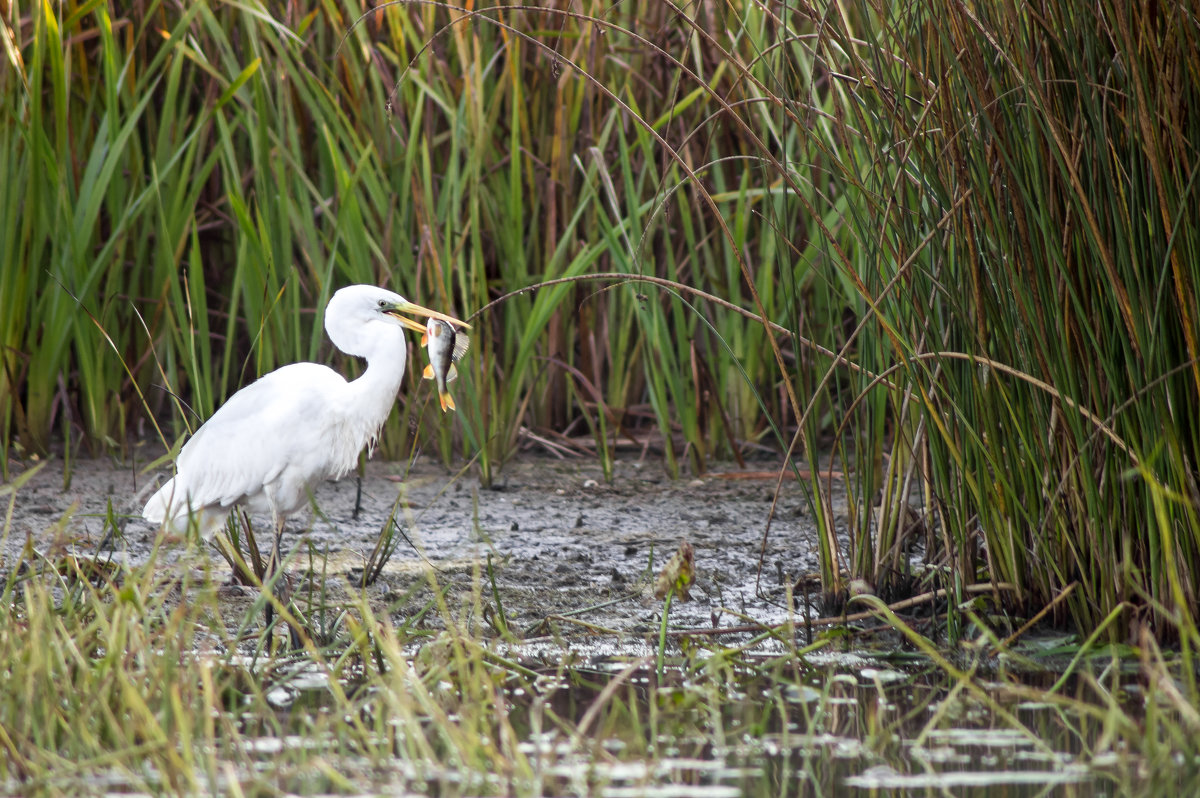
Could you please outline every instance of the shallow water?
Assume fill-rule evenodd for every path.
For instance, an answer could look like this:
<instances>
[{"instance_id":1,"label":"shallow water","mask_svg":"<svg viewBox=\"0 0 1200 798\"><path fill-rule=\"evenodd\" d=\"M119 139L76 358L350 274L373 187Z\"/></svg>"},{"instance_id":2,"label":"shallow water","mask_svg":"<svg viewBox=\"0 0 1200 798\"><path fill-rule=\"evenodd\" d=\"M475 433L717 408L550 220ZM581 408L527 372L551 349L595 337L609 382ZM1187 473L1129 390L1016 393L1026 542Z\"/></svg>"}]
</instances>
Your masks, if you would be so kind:
<instances>
[{"instance_id":1,"label":"shallow water","mask_svg":"<svg viewBox=\"0 0 1200 798\"><path fill-rule=\"evenodd\" d=\"M490 700L516 737L508 758L528 764L508 773L411 757L413 728L385 718L387 680L338 681L305 657L267 663L230 647L218 660L227 682L225 711L237 732L226 741L233 768L208 786L220 792L276 765L282 753L299 751L330 761L349 783L324 773L271 777L281 789L308 793L347 792L347 785L390 794L514 794L630 796L905 795L1133 795L1167 785L1199 785L1200 763L1175 758L1175 769L1146 771L1137 753L1114 742L1104 723L1064 710L1062 703L1036 701L1017 687L1046 688L1066 660L1043 660L1044 673L1013 670L1003 661L982 662L986 698L965 689L891 635L833 636L802 656L781 636L751 642L751 634L705 635L713 626L794 621L802 631L806 608L788 605L786 585L816 568L815 537L800 487L786 480L770 536L762 537L775 481L709 477L670 481L657 466L623 462L609 485L595 465L538 460L512 464L493 490L427 462L409 470L387 463L370 463L363 479L320 486L314 514L292 522L286 540L296 603L313 625L359 595L354 575L393 512L408 536L365 597L376 612L416 634L409 644L413 661L438 658L428 644L448 622L433 606L437 596L500 656L533 676L499 678ZM21 490L1 554L10 569L28 539L45 556L107 557L130 566L146 562L154 551L158 532L136 514L154 484L134 467L89 461L78 463L67 490L53 464ZM657 648L664 603L652 595L653 576L684 538L694 546L697 579L689 602L671 605L667 651ZM366 753L326 734L335 688L377 726ZM156 554L158 568L210 572L222 582L230 571L216 556L175 542ZM242 628L258 593L229 585L217 593L228 629ZM1135 671L1116 677L1135 716L1144 700ZM121 515L118 540L105 538L108 503ZM466 687L449 671L434 687L450 695ZM247 712L245 694L262 693L269 713ZM1042 651L1074 641L1061 635L1043 641ZM439 731L431 718L419 726L433 740Z\"/></svg>"},{"instance_id":2,"label":"shallow water","mask_svg":"<svg viewBox=\"0 0 1200 798\"><path fill-rule=\"evenodd\" d=\"M423 460L410 470L396 463L368 463L364 477L322 484L314 494L315 510L291 519L283 544L293 552L290 570L345 577L362 565L393 512L407 535L370 592L378 603L424 579L431 564L438 580L470 582L491 556L496 584L513 627L526 630L552 616L568 617L621 632L650 633L657 627L661 605L647 588L647 581L685 539L695 548L697 578L690 603L675 603L671 618L682 627L741 623L734 613L743 613L764 624L788 619L784 584L817 568L815 535L801 488L786 479L771 534L762 540L775 482L767 479L728 479L712 474L696 479L670 480L658 464L621 463L610 485L596 464L537 459L509 464L494 487L485 489L474 476L456 477L438 464ZM134 464L118 467L104 460L76 461L68 490L64 490L60 465L50 462L18 496L11 531L0 552L9 561L18 556L28 533L39 551L74 550L87 557L103 544L104 554L131 565L145 562L153 550L158 529L139 518L140 507L163 473L142 473ZM121 516L122 540L103 541L108 503ZM623 597L630 598L579 616L578 610ZM169 559L185 550L178 544L157 555ZM349 588L349 579L327 580L327 588ZM218 574L228 567L209 551ZM556 629L571 626L570 620L551 620Z\"/></svg>"},{"instance_id":3,"label":"shallow water","mask_svg":"<svg viewBox=\"0 0 1200 798\"><path fill-rule=\"evenodd\" d=\"M1140 774L1136 758L1111 754L1099 762L1083 752L1100 742L1100 734L1087 735L1056 707L1000 699L1019 725L954 692L951 686L926 667L895 668L884 658L858 651L859 668L847 672L829 658L823 666L807 662L799 676L779 658L751 658L747 666L714 671L700 661L667 667L661 679L650 665L630 669L629 659L598 658L564 671L555 663L524 662L546 674L534 684L506 691L506 714L521 740L517 748L531 762L539 794L621 796L940 795L968 796L1139 795L1161 783L1200 785L1200 768L1183 763L1176 774ZM419 787L449 794L526 792L530 781L512 782L491 774L424 766L400 757L377 788L402 792ZM311 713L328 693L318 680L290 683L295 712ZM298 733L252 740L255 753L269 757L290 746L313 746L312 739ZM549 714L577 725L593 712L588 739L582 740L546 721ZM615 701L607 690L616 680L625 686ZM611 700L611 709L594 714L594 706ZM947 712L946 701L963 704Z\"/></svg>"}]
</instances>

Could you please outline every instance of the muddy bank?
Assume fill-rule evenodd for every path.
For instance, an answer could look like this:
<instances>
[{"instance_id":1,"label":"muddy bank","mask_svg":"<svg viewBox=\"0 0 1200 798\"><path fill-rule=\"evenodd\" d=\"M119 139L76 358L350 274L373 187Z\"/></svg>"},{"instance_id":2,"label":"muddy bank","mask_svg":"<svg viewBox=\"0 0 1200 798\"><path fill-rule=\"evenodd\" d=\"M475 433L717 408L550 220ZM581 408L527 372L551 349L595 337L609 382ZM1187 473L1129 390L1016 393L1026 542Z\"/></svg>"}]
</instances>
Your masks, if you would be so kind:
<instances>
[{"instance_id":1,"label":"muddy bank","mask_svg":"<svg viewBox=\"0 0 1200 798\"><path fill-rule=\"evenodd\" d=\"M374 604L395 608L397 598L425 580L431 564L440 584L453 583L456 595L469 591L491 554L497 588L510 622L518 631L530 631L546 616L572 612L615 599L620 601L577 616L586 622L636 636L656 630L662 603L653 597L652 577L685 538L694 546L697 577L690 602L673 606L673 626L705 626L743 623L736 613L768 624L785 619L784 581L817 569L815 532L802 487L786 479L765 549L762 540L776 481L719 477L737 468L717 466L706 477L671 480L659 463L619 462L612 483L606 482L598 464L526 457L505 467L495 487L485 489L471 472L460 475L426 459L414 465L370 462L360 485L355 477L321 485L315 495L316 511L294 515L285 534L285 547L296 552L288 567L294 575L312 569L337 591L352 589L349 579L371 551L388 517L395 511L412 545L402 541L378 582L368 590ZM68 551L84 556L107 550L130 565L145 562L160 531L137 516L143 501L164 474L101 460L76 461L68 487L64 488L61 463L51 462L18 491L3 548L4 570L13 567L28 536L40 553L55 555ZM111 502L123 535L105 541L105 517ZM186 548L181 542L168 547L162 561L168 567ZM584 626L559 622L556 631L586 633ZM216 568L228 570L215 552L209 552Z\"/></svg>"}]
</instances>

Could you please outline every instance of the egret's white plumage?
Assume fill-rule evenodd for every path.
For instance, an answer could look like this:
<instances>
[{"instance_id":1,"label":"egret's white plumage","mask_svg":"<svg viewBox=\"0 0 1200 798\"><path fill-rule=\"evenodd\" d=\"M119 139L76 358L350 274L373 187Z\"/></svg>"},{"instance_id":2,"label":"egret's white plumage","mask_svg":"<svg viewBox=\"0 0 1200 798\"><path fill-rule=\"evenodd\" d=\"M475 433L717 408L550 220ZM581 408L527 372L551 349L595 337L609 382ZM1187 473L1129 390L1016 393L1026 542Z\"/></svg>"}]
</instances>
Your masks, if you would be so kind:
<instances>
[{"instance_id":1,"label":"egret's white plumage","mask_svg":"<svg viewBox=\"0 0 1200 798\"><path fill-rule=\"evenodd\" d=\"M366 359L367 367L361 377L349 382L327 366L303 362L282 367L235 393L187 442L176 460L177 472L146 504L142 515L153 523L167 523L176 531L186 530L190 514L206 539L218 530L235 504L257 513L270 513L277 528L288 515L303 507L313 486L322 481L341 478L356 466L359 452L374 439L390 411L402 381L407 355L404 327L423 331L425 326L395 314L403 312L463 323L413 304L390 291L366 284L341 288L328 303L325 316L326 333L340 351Z\"/></svg>"}]
</instances>

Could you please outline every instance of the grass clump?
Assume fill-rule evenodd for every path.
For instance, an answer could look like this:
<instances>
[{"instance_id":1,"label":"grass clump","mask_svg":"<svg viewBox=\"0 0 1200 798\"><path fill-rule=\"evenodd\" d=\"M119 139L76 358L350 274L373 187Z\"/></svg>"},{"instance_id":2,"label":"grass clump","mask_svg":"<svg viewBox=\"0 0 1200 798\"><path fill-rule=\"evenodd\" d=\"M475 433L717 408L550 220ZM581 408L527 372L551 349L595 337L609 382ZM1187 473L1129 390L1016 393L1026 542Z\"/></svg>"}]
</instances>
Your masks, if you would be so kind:
<instances>
[{"instance_id":1,"label":"grass clump","mask_svg":"<svg viewBox=\"0 0 1200 798\"><path fill-rule=\"evenodd\" d=\"M385 455L410 455L429 444L443 457L474 457L487 482L522 445L596 453L609 468L619 446L660 451L671 473L703 470L713 458L782 450L813 494L825 594L836 604L856 579L883 596L946 587L958 606L986 579L1004 609L1022 615L1045 606L1089 629L1121 607L1126 624L1195 644L1199 428L1185 409L1200 404L1197 316L1196 139L1195 20L1185 9L1051 3L1035 14L1020 6L937 3L690 7L651 4L473 8L395 2L374 10L328 0L303 14L244 4L148 4L118 15L106 5L9 7L3 27L9 68L0 73L1 190L29 187L0 231L0 305L0 432L7 453L45 454L56 435L66 453L118 449L171 417L158 436L169 446L249 379L288 361L326 358L318 310L341 283L377 282L464 317L481 308L454 421L441 422L426 393L408 394L384 432ZM840 537L829 484L815 467L830 451L850 479L849 538ZM916 546L933 566L920 574L909 565Z\"/></svg>"}]
</instances>

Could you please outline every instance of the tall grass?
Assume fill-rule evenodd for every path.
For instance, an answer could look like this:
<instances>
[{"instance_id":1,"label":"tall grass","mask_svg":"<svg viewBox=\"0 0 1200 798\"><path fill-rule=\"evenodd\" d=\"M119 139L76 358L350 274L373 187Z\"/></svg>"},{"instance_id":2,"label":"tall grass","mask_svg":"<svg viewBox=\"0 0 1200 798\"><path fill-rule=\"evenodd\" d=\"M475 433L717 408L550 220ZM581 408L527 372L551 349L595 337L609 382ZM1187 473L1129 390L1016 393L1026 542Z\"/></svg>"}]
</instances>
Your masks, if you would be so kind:
<instances>
[{"instance_id":1,"label":"tall grass","mask_svg":"<svg viewBox=\"0 0 1200 798\"><path fill-rule=\"evenodd\" d=\"M672 472L765 447L815 464L830 450L851 476L849 538L841 536L827 483L810 471L826 594L838 600L854 576L886 597L932 578L966 599L965 584L990 579L1005 609L1040 607L1079 582L1062 607L1085 629L1127 606L1129 625L1192 636L1200 530L1197 524L1200 374L1197 358L1196 97L1195 18L1184 6L885 4L675 6L656 2L460 8L432 3L391 3L379 9L327 0L304 12L223 3L6 7L1 199L23 212L4 216L0 284L0 427L7 452L45 453L56 434L68 451L120 448L161 421L169 445L250 379L289 360L333 358L319 331L320 310L334 288L351 281L385 283L418 301L466 316L504 294L557 278L621 272L666 283L557 283L506 298L479 316L454 420L439 420L415 367L385 437L385 455L406 455L423 446L475 458L489 481L530 435L586 434L607 461L624 435L660 450ZM934 567L918 575L908 566L916 537ZM673 284L720 296L752 314L737 314Z\"/></svg>"},{"instance_id":2,"label":"tall grass","mask_svg":"<svg viewBox=\"0 0 1200 798\"><path fill-rule=\"evenodd\" d=\"M898 573L898 532L921 475L927 530L941 540L957 586L983 566L994 581L1017 585L1017 598L1045 603L1076 581L1085 587L1066 601L1080 626L1094 629L1120 602L1130 601L1127 622L1193 635L1200 528L1196 523L1198 434L1191 408L1200 401L1200 368L1196 348L1200 235L1193 214L1198 132L1194 17L1178 6L1157 11L1103 3L1086 8L1049 3L1039 15L1011 5L858 7L860 15L832 26L819 54L856 77L843 127L859 133L853 164L862 202L877 231L855 254L876 315L862 326L860 355L876 374L892 368L905 391L863 403L867 428L891 427L889 435L865 435L868 444L890 448L882 469L860 469L861 496L883 489L881 507L857 528L854 569L886 584ZM1190 575L1172 582L1165 577L1181 565Z\"/></svg>"},{"instance_id":3,"label":"tall grass","mask_svg":"<svg viewBox=\"0 0 1200 798\"><path fill-rule=\"evenodd\" d=\"M41 5L11 10L8 33L21 59L5 78L6 124L23 135L8 138L8 164L33 186L35 212L5 237L8 261L25 265L5 288L6 305L23 310L8 317L6 371L17 390L4 392L5 440L44 453L55 427L84 440L93 450L122 445L148 418L167 415L173 391L194 410L174 413L174 438L251 378L290 359L326 357L317 322L330 290L349 281L383 282L426 303L466 314L501 293L551 277L618 271L702 284L745 304L737 252L696 197L712 193L685 178L717 157L722 142L693 134L692 126L718 106L677 79L681 67L707 84L732 84L730 67L697 51L670 54L676 14L660 6L496 11L467 17L434 4L392 5L351 26L364 7L325 2L303 18L275 18L262 6L150 4L122 18L95 2L62 19ZM755 392L772 363L758 355L763 333L745 319L698 312L652 288L596 291L564 285L509 300L481 323L455 439L491 474L518 446L522 429L560 429L586 418L605 447L604 429L657 429L671 464L686 451L694 468L767 430ZM406 452L421 406L404 408L385 438L390 455ZM756 194L746 180L737 180L716 194L717 207L750 207ZM87 144L95 142L94 179L55 195L60 173L84 171ZM697 372L714 375L708 402L697 402L689 389ZM78 232L74 238L57 236L69 209ZM754 216L745 216L737 236L754 241ZM758 290L772 292L777 275L765 268ZM746 380L726 377L734 358ZM133 385L147 391L148 404L139 403ZM778 398L762 400L778 416Z\"/></svg>"}]
</instances>

